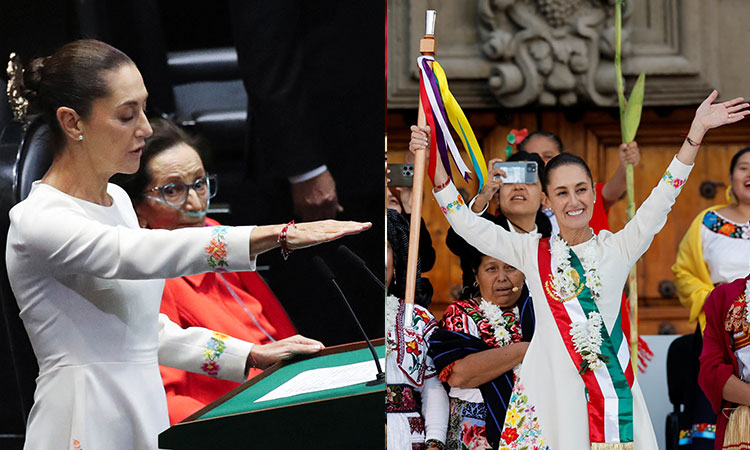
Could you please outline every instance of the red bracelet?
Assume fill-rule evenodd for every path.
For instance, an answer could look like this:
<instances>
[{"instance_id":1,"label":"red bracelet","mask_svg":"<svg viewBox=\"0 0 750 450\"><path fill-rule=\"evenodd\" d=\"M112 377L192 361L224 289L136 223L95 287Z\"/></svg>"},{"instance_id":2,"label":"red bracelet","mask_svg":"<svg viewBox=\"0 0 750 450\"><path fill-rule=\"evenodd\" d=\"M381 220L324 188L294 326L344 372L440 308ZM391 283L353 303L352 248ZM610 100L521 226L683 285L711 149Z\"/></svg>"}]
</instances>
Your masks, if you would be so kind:
<instances>
[{"instance_id":1,"label":"red bracelet","mask_svg":"<svg viewBox=\"0 0 750 450\"><path fill-rule=\"evenodd\" d=\"M445 182L439 185L434 187L434 192L437 192L448 186L451 181L450 176Z\"/></svg>"},{"instance_id":2,"label":"red bracelet","mask_svg":"<svg viewBox=\"0 0 750 450\"><path fill-rule=\"evenodd\" d=\"M251 347L249 354L249 356L252 362L252 364L250 368L258 368L258 365L256 359L253 357L252 352L254 345L258 345L254 343L253 347Z\"/></svg>"},{"instance_id":3,"label":"red bracelet","mask_svg":"<svg viewBox=\"0 0 750 450\"><path fill-rule=\"evenodd\" d=\"M284 226L279 235L277 241L280 245L281 249L281 253L284 260L287 260L289 255L291 254L292 250L288 247L287 240L288 229L290 225L297 229L294 220L292 220Z\"/></svg>"},{"instance_id":4,"label":"red bracelet","mask_svg":"<svg viewBox=\"0 0 750 450\"><path fill-rule=\"evenodd\" d=\"M703 142L697 142L693 140L689 137L687 133L685 134L681 135L685 137L689 145L694 146L699 146L703 144Z\"/></svg>"}]
</instances>

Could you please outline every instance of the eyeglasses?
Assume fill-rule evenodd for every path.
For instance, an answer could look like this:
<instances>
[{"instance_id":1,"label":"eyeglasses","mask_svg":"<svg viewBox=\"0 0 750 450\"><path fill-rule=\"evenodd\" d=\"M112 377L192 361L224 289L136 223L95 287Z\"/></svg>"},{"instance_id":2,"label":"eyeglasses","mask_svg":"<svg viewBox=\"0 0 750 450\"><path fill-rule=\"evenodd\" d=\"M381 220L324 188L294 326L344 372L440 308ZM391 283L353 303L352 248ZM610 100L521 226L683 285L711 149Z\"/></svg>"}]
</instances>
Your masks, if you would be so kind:
<instances>
[{"instance_id":1,"label":"eyeglasses","mask_svg":"<svg viewBox=\"0 0 750 450\"><path fill-rule=\"evenodd\" d=\"M198 179L193 184L175 183L171 183L148 190L147 192L159 191L159 197L148 197L154 200L175 208L181 208L186 202L188 198L190 189L193 189L200 198L205 199L213 198L216 194L217 190L217 175L207 175Z\"/></svg>"}]
</instances>

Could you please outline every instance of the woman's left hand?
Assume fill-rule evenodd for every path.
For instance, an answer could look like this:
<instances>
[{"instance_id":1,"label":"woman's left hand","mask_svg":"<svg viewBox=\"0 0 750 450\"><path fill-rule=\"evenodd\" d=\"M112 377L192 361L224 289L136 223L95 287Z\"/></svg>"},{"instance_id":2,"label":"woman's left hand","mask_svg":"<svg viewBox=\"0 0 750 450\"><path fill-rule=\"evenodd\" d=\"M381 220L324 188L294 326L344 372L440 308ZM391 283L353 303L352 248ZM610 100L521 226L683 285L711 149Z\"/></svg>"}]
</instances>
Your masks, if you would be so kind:
<instances>
[{"instance_id":1,"label":"woman's left hand","mask_svg":"<svg viewBox=\"0 0 750 450\"><path fill-rule=\"evenodd\" d=\"M694 122L702 128L704 132L722 125L734 123L741 120L748 115L750 115L748 108L750 104L746 103L742 97L738 97L729 101L713 104L718 95L718 91L714 90L701 104L696 111Z\"/></svg>"},{"instance_id":2,"label":"woman's left hand","mask_svg":"<svg viewBox=\"0 0 750 450\"><path fill-rule=\"evenodd\" d=\"M364 223L351 221L324 220L320 221L300 223L287 227L287 245L290 250L294 250L311 246L335 240L348 235L357 234L372 227L372 223L368 222Z\"/></svg>"},{"instance_id":3,"label":"woman's left hand","mask_svg":"<svg viewBox=\"0 0 750 450\"><path fill-rule=\"evenodd\" d=\"M319 341L299 335L295 335L272 343L262 345L258 344L253 346L247 360L251 362L248 366L254 365L258 368L265 369L280 361L289 359L298 354L309 354L316 353L325 347Z\"/></svg>"}]
</instances>

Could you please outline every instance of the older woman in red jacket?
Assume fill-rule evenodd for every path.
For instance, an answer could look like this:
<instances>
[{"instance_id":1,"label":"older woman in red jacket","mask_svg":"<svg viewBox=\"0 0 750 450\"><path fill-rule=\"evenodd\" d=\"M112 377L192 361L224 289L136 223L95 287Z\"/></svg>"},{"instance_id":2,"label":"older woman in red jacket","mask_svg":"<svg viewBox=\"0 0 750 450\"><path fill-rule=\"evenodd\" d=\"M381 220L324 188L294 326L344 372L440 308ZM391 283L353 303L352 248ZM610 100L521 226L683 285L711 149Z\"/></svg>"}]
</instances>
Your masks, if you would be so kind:
<instances>
[{"instance_id":1,"label":"older woman in red jacket","mask_svg":"<svg viewBox=\"0 0 750 450\"><path fill-rule=\"evenodd\" d=\"M171 424L184 419L272 364L298 353L309 353L323 346L320 342L299 336L284 309L261 277L255 272L212 272L166 280L160 311L183 328L202 327L215 331L206 344L205 359L189 372L160 365L160 369L166 393ZM219 226L218 222L206 217L209 202L216 192L216 180L206 172L193 138L168 120L151 120L153 134L146 142L139 170L134 177L122 179L121 184L131 197L142 229L174 229L188 227ZM227 346L229 336L245 342L238 346Z\"/></svg>"},{"instance_id":2,"label":"older woman in red jacket","mask_svg":"<svg viewBox=\"0 0 750 450\"><path fill-rule=\"evenodd\" d=\"M699 383L717 414L715 449L730 448L743 449L750 448L750 442L744 439L744 446L723 447L729 415L739 406L750 405L750 339L748 332L750 326L747 299L750 294L750 275L718 287L707 297L704 307L706 318L703 346L700 362Z\"/></svg>"}]
</instances>

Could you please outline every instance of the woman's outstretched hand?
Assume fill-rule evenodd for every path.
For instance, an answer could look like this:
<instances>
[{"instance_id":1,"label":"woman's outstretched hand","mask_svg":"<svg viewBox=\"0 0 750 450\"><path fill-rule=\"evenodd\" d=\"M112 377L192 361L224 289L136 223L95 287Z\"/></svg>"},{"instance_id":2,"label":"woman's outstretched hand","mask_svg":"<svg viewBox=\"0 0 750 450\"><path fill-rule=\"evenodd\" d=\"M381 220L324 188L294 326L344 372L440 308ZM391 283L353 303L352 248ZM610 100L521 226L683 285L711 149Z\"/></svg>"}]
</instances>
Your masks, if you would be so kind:
<instances>
[{"instance_id":1,"label":"woman's outstretched hand","mask_svg":"<svg viewBox=\"0 0 750 450\"><path fill-rule=\"evenodd\" d=\"M750 114L750 110L747 109L750 105L741 97L719 103L713 103L716 99L718 95L718 91L714 90L701 104L696 111L694 122L702 127L704 132L723 125L737 122L743 119Z\"/></svg>"},{"instance_id":2,"label":"woman's outstretched hand","mask_svg":"<svg viewBox=\"0 0 750 450\"><path fill-rule=\"evenodd\" d=\"M287 230L287 245L291 251L335 240L348 235L357 234L368 229L373 225L369 222L363 223L363 222L328 220L300 223L293 226L289 226Z\"/></svg>"},{"instance_id":3,"label":"woman's outstretched hand","mask_svg":"<svg viewBox=\"0 0 750 450\"><path fill-rule=\"evenodd\" d=\"M248 369L254 365L258 368L265 369L280 361L289 359L298 354L311 354L319 351L325 347L321 342L300 335L296 335L271 343L262 345L258 344L254 345L248 357Z\"/></svg>"}]
</instances>

